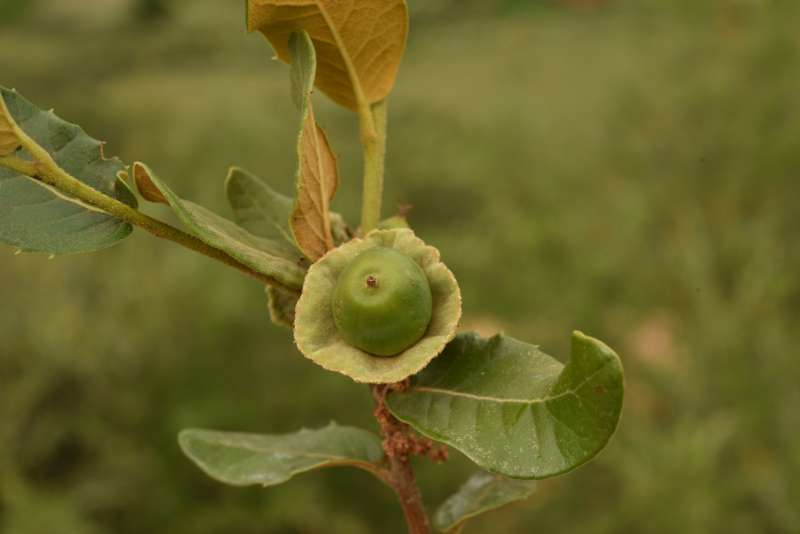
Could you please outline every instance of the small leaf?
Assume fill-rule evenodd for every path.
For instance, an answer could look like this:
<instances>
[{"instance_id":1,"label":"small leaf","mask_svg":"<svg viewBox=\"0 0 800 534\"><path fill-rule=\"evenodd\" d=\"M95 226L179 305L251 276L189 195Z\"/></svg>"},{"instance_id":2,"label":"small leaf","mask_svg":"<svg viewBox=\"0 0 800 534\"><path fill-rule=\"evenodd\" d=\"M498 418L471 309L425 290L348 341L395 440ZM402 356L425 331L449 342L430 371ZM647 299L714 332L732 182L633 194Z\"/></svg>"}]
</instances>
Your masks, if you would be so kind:
<instances>
[{"instance_id":1,"label":"small leaf","mask_svg":"<svg viewBox=\"0 0 800 534\"><path fill-rule=\"evenodd\" d=\"M617 427L623 400L623 374L619 357L602 342L575 331L572 337L572 357L566 366L531 345L500 335L484 340L474 333L459 334L440 355L416 377L407 391L391 394L387 399L387 405L395 416L423 434L458 449L484 469L516 478L545 478L566 472L592 459L607 443Z\"/></svg>"},{"instance_id":2,"label":"small leaf","mask_svg":"<svg viewBox=\"0 0 800 534\"><path fill-rule=\"evenodd\" d=\"M249 31L260 31L270 41L280 59L287 63L291 63L290 34L303 29L310 34L319 55L319 66L315 83L322 91L339 104L355 111L361 98L368 104L383 100L392 89L404 51L408 26L408 12L405 0L247 0L247 22Z\"/></svg>"},{"instance_id":3,"label":"small leaf","mask_svg":"<svg viewBox=\"0 0 800 534\"><path fill-rule=\"evenodd\" d=\"M96 251L116 244L132 232L131 225L50 186L32 177L0 166L0 241L24 251L65 254ZM18 148L15 155L26 161L32 161L31 149L44 153L62 170L102 193L136 208L136 200L125 187L119 187L118 177L126 168L118 158L106 159L103 154L102 143L90 137L78 126L62 120L51 111L43 111L14 91L0 87L0 152L0 156Z\"/></svg>"},{"instance_id":4,"label":"small leaf","mask_svg":"<svg viewBox=\"0 0 800 534\"><path fill-rule=\"evenodd\" d=\"M138 184L148 180L165 198L176 215L196 237L211 246L227 253L232 257L256 271L269 276L290 287L301 288L306 271L300 265L302 259L296 251L288 244L255 236L228 220L219 216L203 207L180 198L143 163L137 161L133 166L133 173Z\"/></svg>"},{"instance_id":5,"label":"small leaf","mask_svg":"<svg viewBox=\"0 0 800 534\"><path fill-rule=\"evenodd\" d=\"M252 174L238 167L231 167L225 182L226 191L229 202L234 212L236 222L252 234L266 238L281 238L294 245L295 243L289 228L289 220L293 207L293 200L289 197L276 192L263 181Z\"/></svg>"},{"instance_id":6,"label":"small leaf","mask_svg":"<svg viewBox=\"0 0 800 534\"><path fill-rule=\"evenodd\" d=\"M277 325L293 328L295 317L295 310L299 297L297 293L289 292L273 286L268 286L266 289L268 300L268 309L271 321Z\"/></svg>"},{"instance_id":7,"label":"small leaf","mask_svg":"<svg viewBox=\"0 0 800 534\"><path fill-rule=\"evenodd\" d=\"M161 192L152 181L148 172L143 172L141 168L139 172L134 172L134 179L137 188L142 197L151 202L169 205L169 203Z\"/></svg>"},{"instance_id":8,"label":"small leaf","mask_svg":"<svg viewBox=\"0 0 800 534\"><path fill-rule=\"evenodd\" d=\"M292 59L291 77L295 102L300 104L302 118L298 146L297 197L290 219L290 227L296 242L307 257L314 262L334 247L329 210L329 205L335 193L338 183L336 160L324 132L316 123L311 105L311 92L315 69L315 57L313 44L306 32L293 33L290 39L290 47Z\"/></svg>"},{"instance_id":9,"label":"small leaf","mask_svg":"<svg viewBox=\"0 0 800 534\"><path fill-rule=\"evenodd\" d=\"M295 475L317 468L347 465L367 470L377 475L383 456L381 440L375 435L365 430L330 423L327 427L314 430L303 429L296 433L281 435L265 435L190 429L182 431L179 436L179 443L184 453L208 475L219 482L236 486L260 485L271 486L285 482Z\"/></svg>"},{"instance_id":10,"label":"small leaf","mask_svg":"<svg viewBox=\"0 0 800 534\"><path fill-rule=\"evenodd\" d=\"M438 508L433 517L433 521L436 528L444 532L458 532L463 526L466 521L476 516L501 507L515 501L526 499L535 491L536 481L510 479L502 476L484 472L477 472L455 494L450 497Z\"/></svg>"},{"instance_id":11,"label":"small leaf","mask_svg":"<svg viewBox=\"0 0 800 534\"><path fill-rule=\"evenodd\" d=\"M138 204L135 193L132 188L128 183L129 176L126 169L117 173L117 178L114 185L114 192L118 199L124 203L133 206L138 207Z\"/></svg>"}]
</instances>

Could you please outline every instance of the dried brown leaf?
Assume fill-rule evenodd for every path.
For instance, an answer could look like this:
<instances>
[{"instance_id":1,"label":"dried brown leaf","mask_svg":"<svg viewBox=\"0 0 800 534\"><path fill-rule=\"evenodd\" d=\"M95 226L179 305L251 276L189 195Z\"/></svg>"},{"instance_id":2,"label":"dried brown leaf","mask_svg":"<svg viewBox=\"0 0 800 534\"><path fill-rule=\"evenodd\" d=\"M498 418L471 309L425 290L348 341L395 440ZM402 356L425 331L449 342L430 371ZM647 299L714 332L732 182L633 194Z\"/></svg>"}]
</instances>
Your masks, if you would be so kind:
<instances>
[{"instance_id":1,"label":"dried brown leaf","mask_svg":"<svg viewBox=\"0 0 800 534\"><path fill-rule=\"evenodd\" d=\"M145 166L134 164L133 169L133 173L137 188L142 197L151 202L165 204L170 204L157 186L153 183Z\"/></svg>"},{"instance_id":2,"label":"dried brown leaf","mask_svg":"<svg viewBox=\"0 0 800 534\"><path fill-rule=\"evenodd\" d=\"M329 206L338 185L338 177L335 157L324 132L315 122L313 112L310 107L304 119L298 146L299 160L297 200L289 222L294 236L301 249L308 258L315 261L324 255L329 250L334 248L329 213Z\"/></svg>"},{"instance_id":3,"label":"dried brown leaf","mask_svg":"<svg viewBox=\"0 0 800 534\"><path fill-rule=\"evenodd\" d=\"M324 93L343 106L355 111L361 99L367 104L383 100L392 89L404 50L408 28L408 14L405 0L248 0L247 21L249 30L262 32L276 50L278 58L287 63L291 62L289 39L293 32L305 30L313 40L319 60L315 83Z\"/></svg>"}]
</instances>

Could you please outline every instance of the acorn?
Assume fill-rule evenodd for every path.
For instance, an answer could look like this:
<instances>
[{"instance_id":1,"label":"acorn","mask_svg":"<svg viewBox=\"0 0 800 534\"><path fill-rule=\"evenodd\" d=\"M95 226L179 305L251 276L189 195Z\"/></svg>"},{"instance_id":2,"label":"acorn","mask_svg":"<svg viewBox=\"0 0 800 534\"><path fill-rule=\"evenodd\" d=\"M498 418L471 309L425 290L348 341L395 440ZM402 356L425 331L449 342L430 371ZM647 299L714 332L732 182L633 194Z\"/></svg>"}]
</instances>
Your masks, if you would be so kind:
<instances>
[{"instance_id":1,"label":"acorn","mask_svg":"<svg viewBox=\"0 0 800 534\"><path fill-rule=\"evenodd\" d=\"M455 277L441 261L438 250L424 243L409 229L378 229L359 239L354 239L330 251L309 268L295 312L294 339L301 353L324 368L344 374L359 382L376 383L391 383L398 382L419 371L438 355L455 335L461 312L461 295Z\"/></svg>"},{"instance_id":2,"label":"acorn","mask_svg":"<svg viewBox=\"0 0 800 534\"><path fill-rule=\"evenodd\" d=\"M379 356L394 356L416 343L424 334L430 322L432 310L432 298L429 283L422 268L407 256L391 248L379 247L363 252L351 262L339 276L333 293L332 306L333 317L340 334L350 344L371 354Z\"/></svg>"}]
</instances>

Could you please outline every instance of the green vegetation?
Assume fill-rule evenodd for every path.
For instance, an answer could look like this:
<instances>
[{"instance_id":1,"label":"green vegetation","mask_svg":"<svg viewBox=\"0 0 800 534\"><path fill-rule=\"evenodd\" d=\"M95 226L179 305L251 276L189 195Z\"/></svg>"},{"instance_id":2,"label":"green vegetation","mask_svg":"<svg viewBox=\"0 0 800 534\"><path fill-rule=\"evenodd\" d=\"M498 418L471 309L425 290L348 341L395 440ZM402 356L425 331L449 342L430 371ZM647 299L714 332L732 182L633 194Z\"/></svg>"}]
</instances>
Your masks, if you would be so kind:
<instances>
[{"instance_id":1,"label":"green vegetation","mask_svg":"<svg viewBox=\"0 0 800 534\"><path fill-rule=\"evenodd\" d=\"M796 2L620 0L596 11L508 2L457 14L411 2L418 18L392 99L385 216L394 204L415 204L409 218L424 241L436 244L464 291L465 327L539 341L548 354L569 354L568 331L577 327L610 342L624 359L629 394L620 430L607 450L593 463L567 477L540 483L531 500L477 520L466 531L528 532L535 530L576 533L793 532L800 523L800 445L797 440L800 362L793 347L800 320L799 186L794 175L800 163L800 42ZM296 478L278 490L232 490L208 480L182 456L174 438L180 428L198 426L286 434L303 425L322 429L330 420L370 428L368 390L308 362L266 317L264 300L250 280L142 234L109 252L64 258L8 254L0 262L0 293L5 296L0 331L0 531L12 533L368 533L372 524L403 526L391 491L373 488L369 475L340 469ZM1 83L12 83L33 102L46 103L108 144L106 154L147 161L184 196L230 216L220 192L228 166L234 163L265 177L284 194L294 188L294 110L273 105L288 98L285 69L272 64L260 36L243 34L240 5L221 10L218 2L174 1L155 26L142 26L126 2L52 0L33 4L0 31ZM334 141L342 175L334 210L358 220L360 161L353 118L319 98L316 116ZM453 451L448 468L422 463L417 468L430 503L440 502L470 475L469 463Z\"/></svg>"}]
</instances>

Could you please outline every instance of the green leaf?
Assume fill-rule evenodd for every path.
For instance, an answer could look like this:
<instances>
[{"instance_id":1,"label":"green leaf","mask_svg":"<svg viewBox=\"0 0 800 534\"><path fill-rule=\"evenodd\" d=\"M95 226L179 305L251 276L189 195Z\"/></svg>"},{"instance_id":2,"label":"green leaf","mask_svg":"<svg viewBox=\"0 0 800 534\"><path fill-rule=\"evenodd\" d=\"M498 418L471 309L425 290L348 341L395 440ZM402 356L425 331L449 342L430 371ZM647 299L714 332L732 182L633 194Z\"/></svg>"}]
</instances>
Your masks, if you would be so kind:
<instances>
[{"instance_id":1,"label":"green leaf","mask_svg":"<svg viewBox=\"0 0 800 534\"><path fill-rule=\"evenodd\" d=\"M297 197L290 218L290 228L297 244L309 259L316 261L334 247L329 207L338 185L338 175L335 156L322 129L316 124L312 107L311 100L316 63L314 47L306 32L296 32L291 35L289 42L292 60L291 67L292 95L301 112L301 124L298 142Z\"/></svg>"},{"instance_id":2,"label":"green leaf","mask_svg":"<svg viewBox=\"0 0 800 534\"><path fill-rule=\"evenodd\" d=\"M261 237L273 239L283 239L294 246L295 244L289 228L289 220L293 207L293 200L289 197L276 192L263 181L252 174L238 167L231 167L225 182L226 191L229 202L234 212L236 222L250 233Z\"/></svg>"},{"instance_id":3,"label":"green leaf","mask_svg":"<svg viewBox=\"0 0 800 534\"><path fill-rule=\"evenodd\" d=\"M443 353L415 377L411 387L405 391L391 394L387 399L387 405L394 415L424 435L453 446L486 470L518 478L545 478L566 472L590 460L605 446L616 429L621 412L624 388L622 367L618 356L603 343L576 331L572 337L572 356L566 366L529 344L501 335L484 340L474 333L459 334L446 348Z\"/></svg>"},{"instance_id":4,"label":"green leaf","mask_svg":"<svg viewBox=\"0 0 800 534\"><path fill-rule=\"evenodd\" d=\"M182 431L179 436L179 443L184 453L208 475L219 482L236 486L260 485L269 486L280 484L300 473L318 468L347 465L367 470L379 476L379 464L383 458L382 442L376 435L364 430L330 423L327 427L314 430L304 429L296 433L281 435L264 435L191 429Z\"/></svg>"},{"instance_id":5,"label":"green leaf","mask_svg":"<svg viewBox=\"0 0 800 534\"><path fill-rule=\"evenodd\" d=\"M296 247L296 243L289 227L289 218L293 209L294 201L289 197L275 191L261 179L250 173L237 167L232 167L226 179L226 192L237 223L251 233L258 236L268 238L282 238ZM350 240L353 236L341 214L331 211L329 214L334 246Z\"/></svg>"},{"instance_id":6,"label":"green leaf","mask_svg":"<svg viewBox=\"0 0 800 534\"><path fill-rule=\"evenodd\" d=\"M526 499L535 491L536 482L531 480L517 480L485 472L478 472L471 477L457 492L446 500L436 511L433 517L433 521L436 528L444 532L458 532L463 526L466 521L476 516L501 507L515 501Z\"/></svg>"},{"instance_id":7,"label":"green leaf","mask_svg":"<svg viewBox=\"0 0 800 534\"><path fill-rule=\"evenodd\" d=\"M203 207L180 198L143 163L137 161L133 166L133 171L137 184L150 183L147 188L161 193L177 216L192 234L207 244L225 252L245 265L261 273L269 276L290 287L301 288L306 271L301 266L303 260L294 248L283 242L266 239L253 235L229 220L219 216Z\"/></svg>"},{"instance_id":8,"label":"green leaf","mask_svg":"<svg viewBox=\"0 0 800 534\"><path fill-rule=\"evenodd\" d=\"M315 84L334 101L352 110L357 110L360 102L370 104L383 100L392 90L404 51L408 26L408 14L405 0L359 0L358 3L328 0L247 0L247 22L249 31L260 31L271 42L280 60L291 63L290 35L300 29L308 32L316 45L320 59Z\"/></svg>"},{"instance_id":9,"label":"green leaf","mask_svg":"<svg viewBox=\"0 0 800 534\"><path fill-rule=\"evenodd\" d=\"M0 241L27 252L43 252L53 254L65 254L96 251L116 244L131 233L132 227L121 220L49 186L27 174L0 166ZM12 153L24 163L32 162L31 148L53 161L57 167L100 192L134 207L136 200L118 179L126 167L117 158L107 159L103 156L102 143L90 137L78 126L62 120L51 111L43 111L14 91L0 86L0 157Z\"/></svg>"}]
</instances>

